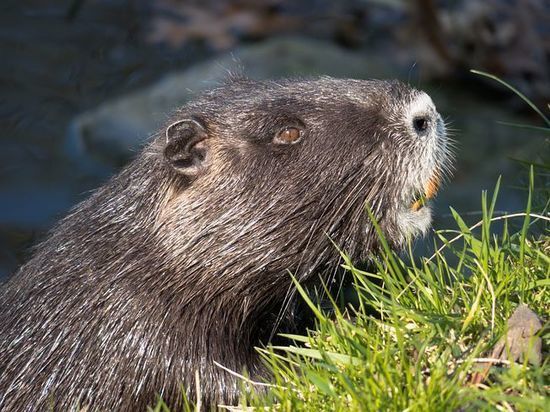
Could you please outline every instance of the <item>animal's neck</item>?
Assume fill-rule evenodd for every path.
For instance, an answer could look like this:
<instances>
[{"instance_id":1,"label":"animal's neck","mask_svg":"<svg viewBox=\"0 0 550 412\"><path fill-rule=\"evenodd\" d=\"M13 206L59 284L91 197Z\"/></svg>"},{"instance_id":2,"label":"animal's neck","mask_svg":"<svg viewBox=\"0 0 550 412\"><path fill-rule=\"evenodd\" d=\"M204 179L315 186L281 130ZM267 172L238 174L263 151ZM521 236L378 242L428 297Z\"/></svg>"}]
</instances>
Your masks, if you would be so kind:
<instances>
[{"instance_id":1,"label":"animal's neck","mask_svg":"<svg viewBox=\"0 0 550 412\"><path fill-rule=\"evenodd\" d=\"M202 399L207 403L231 403L237 401L243 381L235 375L244 374L256 380L261 380L268 375L255 347L262 346L262 336L266 331L266 325L261 325L262 317L258 312L259 308L253 311L241 297L233 296L211 295L190 296L186 306L179 307L173 306L164 308L160 311L166 313L164 325L158 327L171 337L171 342L160 341L159 345L167 345L163 353L171 353L173 357L171 374L174 374L173 382L180 382L185 376L187 381L183 382L188 391L188 395L193 399L196 386L195 377L198 372L202 393L212 397L211 399Z\"/></svg>"}]
</instances>

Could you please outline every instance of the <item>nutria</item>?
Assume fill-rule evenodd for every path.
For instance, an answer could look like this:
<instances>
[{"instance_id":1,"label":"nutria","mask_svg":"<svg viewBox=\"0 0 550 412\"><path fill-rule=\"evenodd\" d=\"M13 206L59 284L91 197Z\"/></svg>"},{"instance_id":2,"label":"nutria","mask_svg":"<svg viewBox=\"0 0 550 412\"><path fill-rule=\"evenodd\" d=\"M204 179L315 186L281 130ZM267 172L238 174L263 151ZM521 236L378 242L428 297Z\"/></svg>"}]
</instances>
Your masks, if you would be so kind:
<instances>
[{"instance_id":1,"label":"nutria","mask_svg":"<svg viewBox=\"0 0 550 412\"><path fill-rule=\"evenodd\" d=\"M369 206L391 245L398 248L409 238L425 231L430 223L430 208L424 201L433 195L450 164L444 123L426 94L397 81L365 81L324 78L260 82L235 78L183 107L132 163L63 219L25 265L4 285L0 293L0 410L59 410L142 410L155 402L159 394L169 406L181 405L182 387L193 400L195 371L199 371L202 405L238 402L240 380L215 365L215 361L236 372L246 371L255 380L267 376L255 347L265 345L276 331L291 329L297 315L286 299L292 287L290 271L302 282L331 274L339 263L339 247L356 260L364 260L377 249L377 237L364 207Z\"/></svg>"}]
</instances>

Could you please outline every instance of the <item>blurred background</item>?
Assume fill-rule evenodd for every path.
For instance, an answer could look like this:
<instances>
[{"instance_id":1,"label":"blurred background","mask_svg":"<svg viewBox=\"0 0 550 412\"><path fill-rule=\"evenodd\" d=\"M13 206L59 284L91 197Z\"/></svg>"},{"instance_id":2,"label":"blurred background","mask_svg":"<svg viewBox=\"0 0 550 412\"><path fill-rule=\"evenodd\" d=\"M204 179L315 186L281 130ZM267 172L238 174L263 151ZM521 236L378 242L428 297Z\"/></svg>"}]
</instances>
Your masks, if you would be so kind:
<instances>
[{"instance_id":1,"label":"blurred background","mask_svg":"<svg viewBox=\"0 0 550 412\"><path fill-rule=\"evenodd\" d=\"M58 219L134 157L145 140L162 124L170 112L202 90L218 83L231 71L238 71L256 79L317 75L360 78L399 78L430 93L440 112L450 121L457 144L456 174L436 200L436 228L451 226L449 204L463 214L469 223L479 220L481 190L492 190L500 174L504 180L497 208L501 213L521 210L526 202L525 184L527 177L525 162L548 162L548 143L543 132L508 126L498 122L540 125L540 120L519 97L495 82L469 72L473 68L493 73L516 87L548 114L550 91L550 2L546 0L239 0L15 0L2 0L0 7L0 263L0 279L13 272L29 255L31 246L40 240Z\"/></svg>"}]
</instances>

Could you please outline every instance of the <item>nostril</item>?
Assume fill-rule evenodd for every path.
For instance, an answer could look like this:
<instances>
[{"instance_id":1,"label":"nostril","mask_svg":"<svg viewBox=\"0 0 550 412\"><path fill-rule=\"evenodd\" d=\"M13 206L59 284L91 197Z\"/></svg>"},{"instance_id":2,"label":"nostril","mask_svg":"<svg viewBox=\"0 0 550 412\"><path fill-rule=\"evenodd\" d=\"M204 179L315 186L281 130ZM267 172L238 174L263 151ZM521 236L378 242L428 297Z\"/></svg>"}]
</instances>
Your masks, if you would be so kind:
<instances>
[{"instance_id":1,"label":"nostril","mask_svg":"<svg viewBox=\"0 0 550 412\"><path fill-rule=\"evenodd\" d=\"M415 117L413 120L413 126L416 132L418 133L422 133L426 131L428 127L429 123L428 119L427 118L423 116L418 116L420 117Z\"/></svg>"}]
</instances>

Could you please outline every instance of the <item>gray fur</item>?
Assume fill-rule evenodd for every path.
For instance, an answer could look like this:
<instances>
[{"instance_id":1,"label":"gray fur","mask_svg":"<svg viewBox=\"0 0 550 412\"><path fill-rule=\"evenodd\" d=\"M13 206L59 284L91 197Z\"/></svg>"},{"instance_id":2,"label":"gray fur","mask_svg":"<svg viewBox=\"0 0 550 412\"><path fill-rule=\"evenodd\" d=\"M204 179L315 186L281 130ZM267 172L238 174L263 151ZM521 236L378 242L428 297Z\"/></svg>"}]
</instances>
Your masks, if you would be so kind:
<instances>
[{"instance_id":1,"label":"gray fur","mask_svg":"<svg viewBox=\"0 0 550 412\"><path fill-rule=\"evenodd\" d=\"M214 361L240 373L245 368L253 379L267 376L254 347L267 343L274 330L291 330L295 321L295 306L287 301L291 284L288 270L305 282L320 274L331 275L340 260L332 240L355 260L364 259L377 248L376 236L363 207L367 201L394 248L428 227L403 221L429 222L429 206L413 214L408 208L412 196L435 170L446 172L450 157L443 123L430 105L437 127L422 138L411 133L408 117L413 101L423 94L399 82L324 79L259 82L239 78L209 92L178 111L168 125L185 118L199 119L206 129L206 159L191 177L174 170L163 155L167 138L163 129L133 162L63 219L36 251L34 255L0 290L0 409L4 411L43 410L52 405L57 411L86 406L91 410L142 410L160 394L170 407L180 405L182 384L192 398L195 372L199 370L204 405L238 401L238 380L214 365ZM289 147L272 144L273 135L286 125L297 125L305 130L303 140Z\"/></svg>"}]
</instances>

